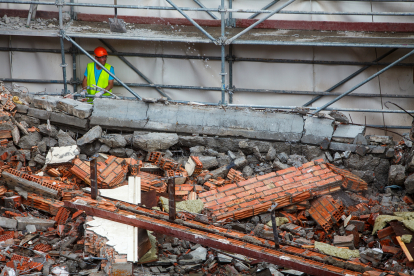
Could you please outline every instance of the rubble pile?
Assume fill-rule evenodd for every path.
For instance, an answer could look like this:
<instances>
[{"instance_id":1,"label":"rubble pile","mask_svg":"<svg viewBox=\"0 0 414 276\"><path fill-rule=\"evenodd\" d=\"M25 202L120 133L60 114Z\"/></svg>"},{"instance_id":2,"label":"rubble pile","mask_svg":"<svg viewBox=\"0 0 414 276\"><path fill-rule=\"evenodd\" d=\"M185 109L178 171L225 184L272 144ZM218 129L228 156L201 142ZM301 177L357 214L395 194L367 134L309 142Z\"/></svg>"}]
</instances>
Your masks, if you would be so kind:
<instances>
[{"instance_id":1,"label":"rubble pile","mask_svg":"<svg viewBox=\"0 0 414 276\"><path fill-rule=\"evenodd\" d=\"M87 131L69 126L63 119L87 120L94 106L59 97L43 100L42 96L29 100L27 95L11 92L0 83L0 266L2 275L146 275L150 274L197 275L316 275L329 271L334 275L409 275L414 273L414 239L414 213L412 209L414 188L414 161L411 141L406 137L396 144L386 136L357 136L354 141L342 141L342 145L356 145L355 150L334 150L326 145L334 141L325 141L319 145L294 144L253 140L137 131L133 133L111 132L97 125ZM136 237L119 245L119 230L126 237ZM94 168L96 163L96 181L99 194L94 200ZM137 248L130 250L131 245L138 235ZM130 190L138 186L140 197ZM170 202L171 194L175 194L175 202ZM52 115L56 122L51 124Z\"/></svg>"}]
</instances>

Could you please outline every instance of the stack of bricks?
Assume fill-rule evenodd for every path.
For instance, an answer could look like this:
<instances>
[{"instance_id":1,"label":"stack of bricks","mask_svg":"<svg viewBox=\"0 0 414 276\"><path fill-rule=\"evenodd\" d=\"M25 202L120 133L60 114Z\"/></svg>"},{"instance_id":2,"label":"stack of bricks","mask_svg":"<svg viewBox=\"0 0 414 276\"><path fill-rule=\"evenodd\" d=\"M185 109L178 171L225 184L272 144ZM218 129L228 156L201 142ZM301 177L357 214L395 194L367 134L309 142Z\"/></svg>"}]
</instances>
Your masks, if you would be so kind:
<instances>
[{"instance_id":1,"label":"stack of bricks","mask_svg":"<svg viewBox=\"0 0 414 276\"><path fill-rule=\"evenodd\" d=\"M266 212L273 202L277 203L279 208L295 204L299 202L335 192L340 190L344 180L343 176L330 169L322 158L305 164L298 168L293 167L243 181L223 186L198 195L203 202L206 210L213 221L229 221L242 219Z\"/></svg>"},{"instance_id":2,"label":"stack of bricks","mask_svg":"<svg viewBox=\"0 0 414 276\"><path fill-rule=\"evenodd\" d=\"M192 175L194 176L198 176L202 171L203 167L203 165L197 156L191 156L191 158L194 162L195 164L195 168Z\"/></svg>"},{"instance_id":3,"label":"stack of bricks","mask_svg":"<svg viewBox=\"0 0 414 276\"><path fill-rule=\"evenodd\" d=\"M227 178L233 181L234 182L240 182L246 180L242 175L243 175L242 172L235 170L232 168L228 171Z\"/></svg>"},{"instance_id":4,"label":"stack of bricks","mask_svg":"<svg viewBox=\"0 0 414 276\"><path fill-rule=\"evenodd\" d=\"M40 195L37 195L32 193L28 193L27 198L27 199L22 198L22 203L25 205L44 211L50 214L56 216L60 208L64 205L63 202L54 200L49 198L45 198Z\"/></svg>"},{"instance_id":5,"label":"stack of bricks","mask_svg":"<svg viewBox=\"0 0 414 276\"><path fill-rule=\"evenodd\" d=\"M70 213L70 212L67 208L61 207L58 212L56 216L55 217L55 221L56 221L58 225L65 225L67 220L68 220Z\"/></svg>"},{"instance_id":6,"label":"stack of bricks","mask_svg":"<svg viewBox=\"0 0 414 276\"><path fill-rule=\"evenodd\" d=\"M123 158L118 158L114 156L110 156L103 162L97 162L97 176L98 188L106 189L115 187L122 183L126 178L128 170L128 166ZM82 161L78 158L73 161L73 166L70 170L72 173L89 185L91 184L90 175L90 162Z\"/></svg>"},{"instance_id":7,"label":"stack of bricks","mask_svg":"<svg viewBox=\"0 0 414 276\"><path fill-rule=\"evenodd\" d=\"M147 191L154 190L158 193L162 193L166 191L167 187L167 185L165 181L160 178L162 177L153 174L141 171L138 176L141 178L141 190L146 192Z\"/></svg>"},{"instance_id":8,"label":"stack of bricks","mask_svg":"<svg viewBox=\"0 0 414 276\"><path fill-rule=\"evenodd\" d=\"M43 265L42 263L34 262L31 258L15 254L14 254L9 262L7 262L6 266L14 269L20 272L20 274L28 274L30 271L34 270L39 272L42 271Z\"/></svg>"},{"instance_id":9,"label":"stack of bricks","mask_svg":"<svg viewBox=\"0 0 414 276\"><path fill-rule=\"evenodd\" d=\"M328 167L334 172L341 175L344 178L342 186L346 189L354 192L358 192L367 190L367 183L363 180L357 176L346 170L337 168L337 167L331 164L327 164Z\"/></svg>"},{"instance_id":10,"label":"stack of bricks","mask_svg":"<svg viewBox=\"0 0 414 276\"><path fill-rule=\"evenodd\" d=\"M326 195L311 201L311 207L308 211L312 218L327 232L331 229L334 224L338 224L341 218L344 213L344 208L341 204L336 201L330 195Z\"/></svg>"}]
</instances>

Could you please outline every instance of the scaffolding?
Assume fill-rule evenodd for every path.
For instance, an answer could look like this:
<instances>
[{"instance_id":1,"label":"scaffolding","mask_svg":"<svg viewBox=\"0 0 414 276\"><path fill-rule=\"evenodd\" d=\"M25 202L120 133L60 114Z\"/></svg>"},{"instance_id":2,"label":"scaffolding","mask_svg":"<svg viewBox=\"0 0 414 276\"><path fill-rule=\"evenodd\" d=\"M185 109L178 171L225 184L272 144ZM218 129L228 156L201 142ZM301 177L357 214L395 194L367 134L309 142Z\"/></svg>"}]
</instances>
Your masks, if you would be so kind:
<instances>
[{"instance_id":1,"label":"scaffolding","mask_svg":"<svg viewBox=\"0 0 414 276\"><path fill-rule=\"evenodd\" d=\"M337 12L315 11L289 11L283 10L296 0L288 0L275 9L270 10L279 0L273 0L261 9L232 9L232 0L228 0L228 7L225 6L225 0L220 0L219 8L206 8L199 0L193 0L200 8L180 7L171 0L165 0L172 7L156 6L121 5L67 2L60 0L54 2L38 1L1 0L0 3L19 4L30 4L28 19L29 23L39 5L56 6L58 11L59 31L34 30L20 31L0 29L0 35L42 36L59 38L61 49L36 49L9 47L0 47L0 51L8 51L60 53L62 58L62 80L0 78L0 80L7 82L58 83L63 85L63 94L68 94L68 85L72 85L75 92L81 82L76 77L76 56L82 53L98 64L92 55L75 42L74 38L88 38L99 39L110 51L110 55L117 56L147 83L125 83L102 66L101 67L117 81L115 85L122 86L138 100L143 98L130 87L149 87L170 101L180 103L188 103L188 101L170 98L162 89L190 89L216 91L220 92L221 98L215 103L202 102L206 105L228 106L286 110L300 107L298 106L233 104L233 94L240 92L265 93L315 96L312 100L304 103L302 107L307 107L324 96L336 96L333 100L319 107L308 107L313 115L321 111L335 110L353 112L396 113L405 114L402 110L365 109L349 108L330 108L331 105L346 96L361 97L404 98L414 98L414 95L351 93L358 88L394 66L413 67L413 63L402 62L414 53L414 38L410 32L414 32L414 24L408 23L382 24L380 23L368 25L363 23L358 24L357 30L373 30L382 34L365 32L363 39L351 37L344 41L339 31L331 31L328 36L320 33L316 39L314 35L315 31L329 29L331 22L321 25L316 22L297 24L296 33L300 33L300 37L280 34L278 27L295 24L281 20L275 21L268 20L275 14L328 15L404 16L413 17L414 12ZM325 91L308 91L236 88L233 82L233 65L238 61L253 62L334 65L355 65L363 67L348 76ZM182 27L185 36L173 37L160 33L154 35L154 29L150 35L141 32L139 36L110 33L102 33L98 34L77 32L74 28L64 28L62 11L64 7L70 7L72 21L77 17L73 9L75 6L85 7L154 10L168 10L177 11L187 20ZM214 60L222 62L219 74L221 79L221 87L212 87L158 84L153 82L124 57L129 56L154 58L158 57L174 59ZM326 46L333 47L355 47L390 48L388 52L370 62L332 61L292 59L273 59L237 57L233 55L233 45L252 45ZM116 39L165 42L206 43L220 47L221 56L199 56L133 53L129 52L119 52L106 41L110 39ZM381 70L342 93L332 92L337 88L363 72L372 66L385 66ZM385 58L399 49L406 49L410 51L393 62L380 62ZM69 81L67 78L65 54L72 54L73 76ZM213 19L203 20L192 19L186 12L205 12ZM414 0L371 0L371 2L389 2L393 3L414 2ZM234 16L238 13L253 14L247 19L239 19ZM64 40L69 41L73 46L68 50L64 48ZM392 128L409 129L409 126L386 126ZM141 18L141 22L151 22L151 18L146 20ZM253 31L261 36L249 36ZM260 20L253 19L262 14L264 15ZM360 2L369 0L346 0ZM224 69L227 62L228 72ZM353 22L342 22L346 25ZM218 18L214 13L221 14ZM228 83L225 82L228 74ZM414 113L413 109L407 112Z\"/></svg>"}]
</instances>

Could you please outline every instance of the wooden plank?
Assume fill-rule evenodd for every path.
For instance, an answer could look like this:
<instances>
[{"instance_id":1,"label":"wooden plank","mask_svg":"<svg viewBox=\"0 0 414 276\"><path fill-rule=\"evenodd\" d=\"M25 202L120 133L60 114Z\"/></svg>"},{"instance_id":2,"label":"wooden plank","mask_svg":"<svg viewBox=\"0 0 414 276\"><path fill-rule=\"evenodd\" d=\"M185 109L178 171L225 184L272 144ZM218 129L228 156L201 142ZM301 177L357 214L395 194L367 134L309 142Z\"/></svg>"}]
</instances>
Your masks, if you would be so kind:
<instances>
[{"instance_id":1,"label":"wooden plank","mask_svg":"<svg viewBox=\"0 0 414 276\"><path fill-rule=\"evenodd\" d=\"M5 139L12 138L12 135L10 130L0 130L0 139Z\"/></svg>"},{"instance_id":2,"label":"wooden plank","mask_svg":"<svg viewBox=\"0 0 414 276\"><path fill-rule=\"evenodd\" d=\"M396 238L404 253L409 261L409 262L413 262L414 261L413 258L407 248L404 242L402 241L400 236L396 236Z\"/></svg>"}]
</instances>

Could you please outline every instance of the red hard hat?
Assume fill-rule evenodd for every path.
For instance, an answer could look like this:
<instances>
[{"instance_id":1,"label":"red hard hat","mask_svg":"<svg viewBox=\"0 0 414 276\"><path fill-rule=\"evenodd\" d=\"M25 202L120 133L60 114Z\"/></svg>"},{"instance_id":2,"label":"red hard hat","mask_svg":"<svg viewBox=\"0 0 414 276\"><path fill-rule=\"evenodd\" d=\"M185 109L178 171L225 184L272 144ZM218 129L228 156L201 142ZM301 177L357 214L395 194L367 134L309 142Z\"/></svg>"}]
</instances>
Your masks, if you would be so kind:
<instances>
[{"instance_id":1,"label":"red hard hat","mask_svg":"<svg viewBox=\"0 0 414 276\"><path fill-rule=\"evenodd\" d=\"M101 47L97 47L94 51L95 56L99 57L106 56L107 54L107 52L105 48Z\"/></svg>"}]
</instances>

